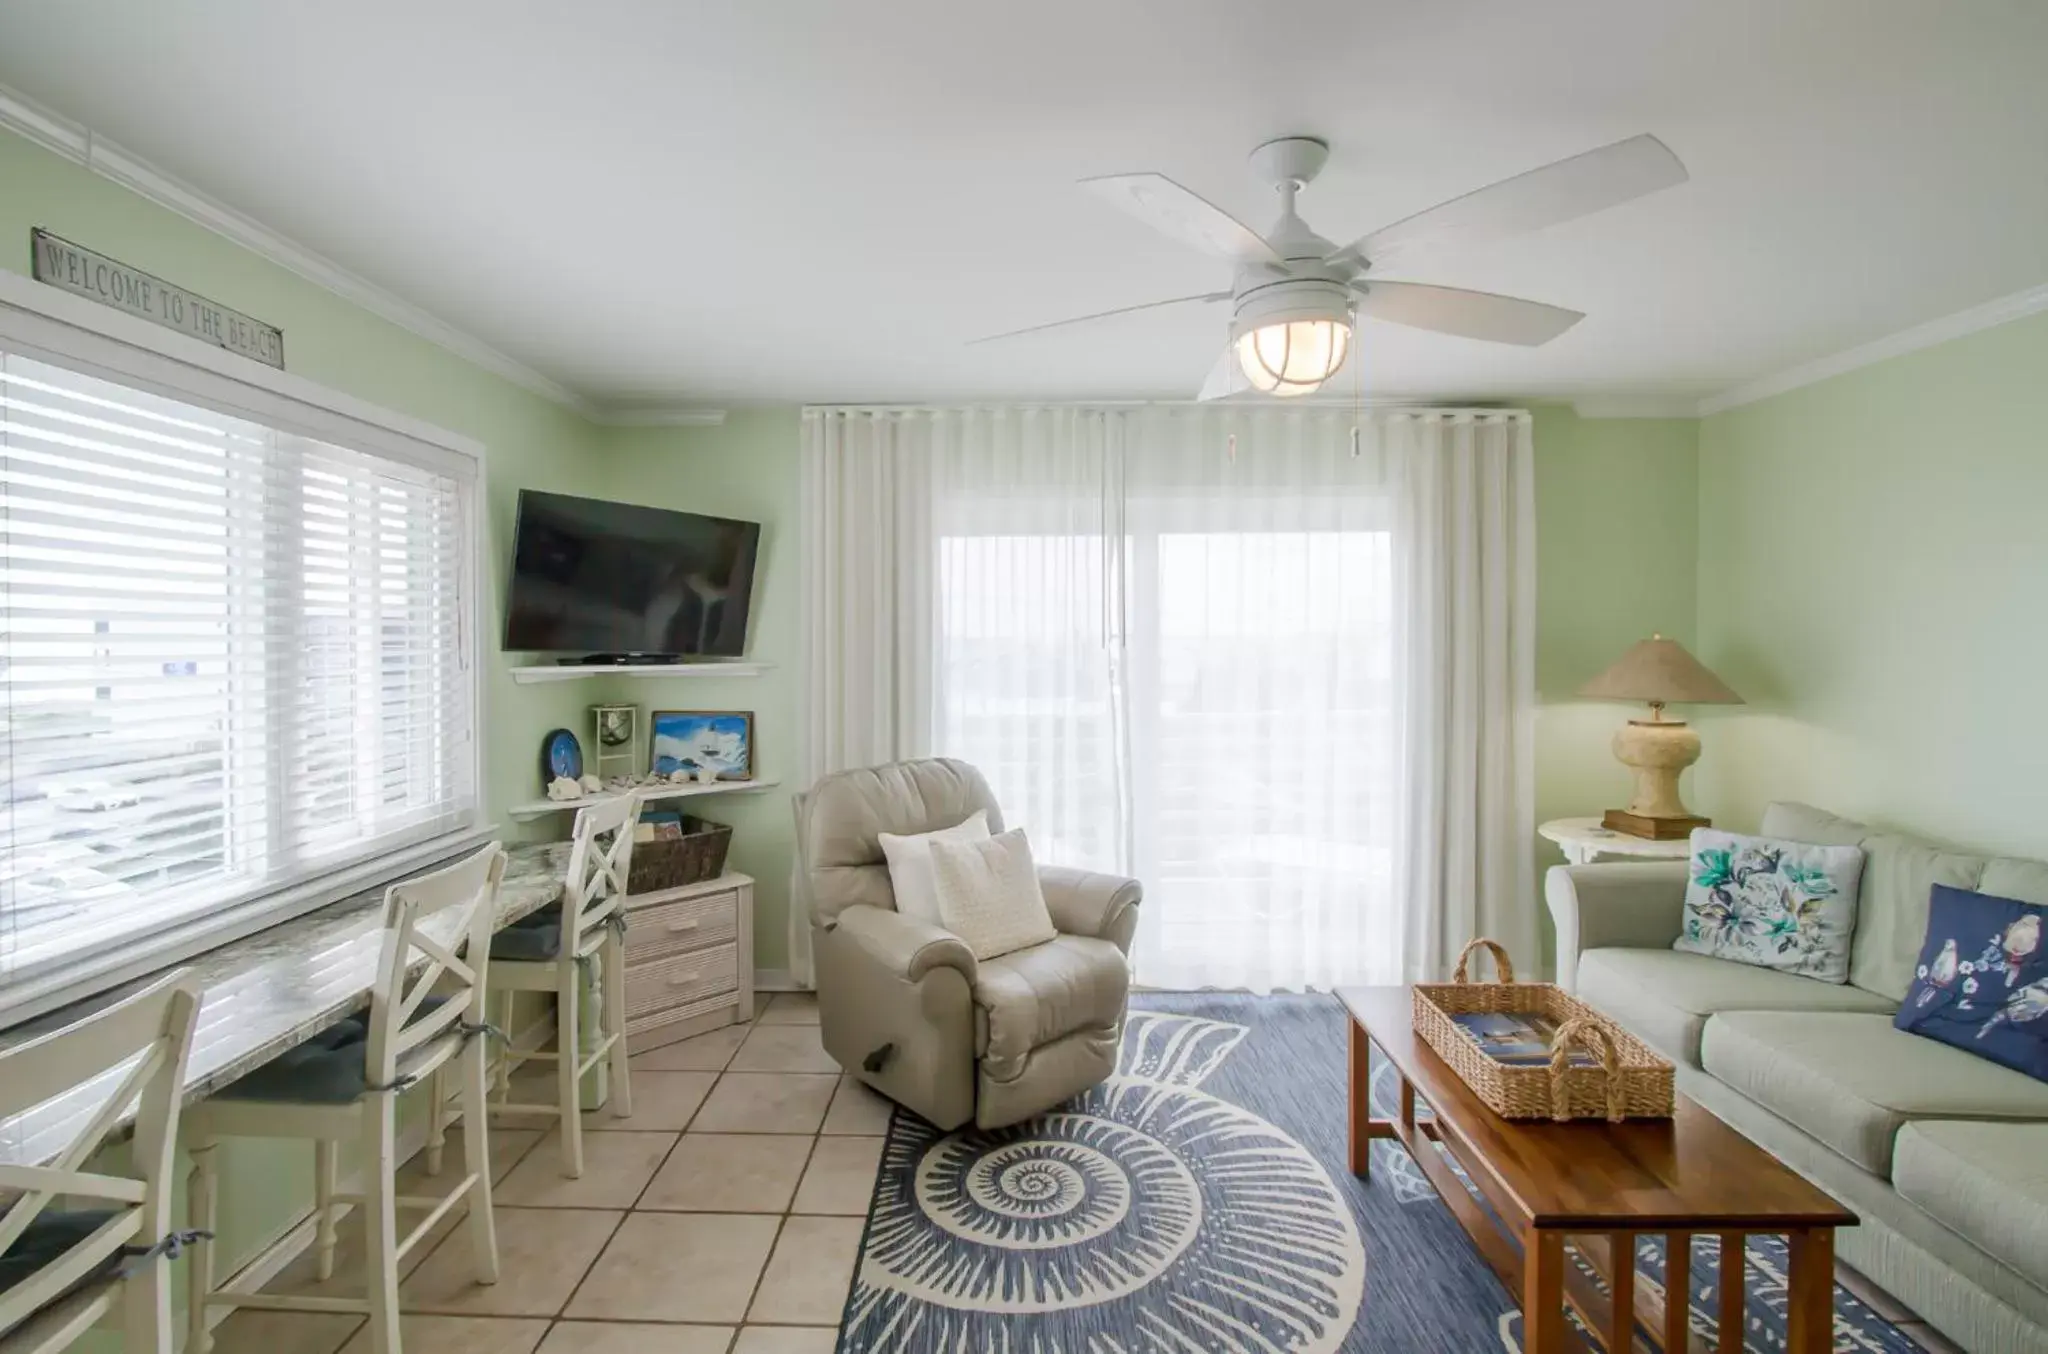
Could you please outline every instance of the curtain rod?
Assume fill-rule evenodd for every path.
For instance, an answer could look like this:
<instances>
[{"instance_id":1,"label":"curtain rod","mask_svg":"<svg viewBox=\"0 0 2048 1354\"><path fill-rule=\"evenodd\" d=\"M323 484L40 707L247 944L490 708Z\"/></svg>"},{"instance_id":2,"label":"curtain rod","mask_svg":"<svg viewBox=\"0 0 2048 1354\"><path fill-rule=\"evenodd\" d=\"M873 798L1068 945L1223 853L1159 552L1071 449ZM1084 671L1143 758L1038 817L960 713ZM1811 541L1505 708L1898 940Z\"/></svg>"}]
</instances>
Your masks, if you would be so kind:
<instances>
[{"instance_id":1,"label":"curtain rod","mask_svg":"<svg viewBox=\"0 0 2048 1354\"><path fill-rule=\"evenodd\" d=\"M1280 401L1253 403L1242 402L1177 400L982 402L955 405L925 404L807 404L801 407L804 418L835 413L891 414L1002 413L1047 410L1099 411L1106 412L1150 408L1175 408L1261 411L1268 410L1313 409L1340 412L1355 410L1370 415L1400 417L1498 417L1524 421L1532 417L1529 409L1517 406L1433 406L1408 402L1379 404L1327 398L1303 397Z\"/></svg>"}]
</instances>

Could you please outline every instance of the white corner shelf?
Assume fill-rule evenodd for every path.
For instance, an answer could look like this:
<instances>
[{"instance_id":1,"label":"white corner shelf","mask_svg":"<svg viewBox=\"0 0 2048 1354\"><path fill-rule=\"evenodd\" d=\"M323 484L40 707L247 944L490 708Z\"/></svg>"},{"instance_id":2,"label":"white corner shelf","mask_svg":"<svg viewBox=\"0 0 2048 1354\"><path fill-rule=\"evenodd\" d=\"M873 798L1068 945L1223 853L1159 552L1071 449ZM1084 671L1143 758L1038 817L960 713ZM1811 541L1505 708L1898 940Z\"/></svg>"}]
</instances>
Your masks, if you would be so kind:
<instances>
[{"instance_id":1,"label":"white corner shelf","mask_svg":"<svg viewBox=\"0 0 2048 1354\"><path fill-rule=\"evenodd\" d=\"M774 664L746 661L659 664L529 665L512 667L509 671L516 684L530 684L567 681L599 676L618 676L632 678L682 677L756 677L772 669Z\"/></svg>"},{"instance_id":2,"label":"white corner shelf","mask_svg":"<svg viewBox=\"0 0 2048 1354\"><path fill-rule=\"evenodd\" d=\"M643 800L687 798L701 796L765 791L780 786L780 780L750 780L746 781L721 781L707 785L694 783L677 785L640 787L638 791ZM600 792L565 801L543 799L510 806L506 812L516 820L527 821L555 813L572 812L586 806L610 802L621 797L618 793Z\"/></svg>"}]
</instances>

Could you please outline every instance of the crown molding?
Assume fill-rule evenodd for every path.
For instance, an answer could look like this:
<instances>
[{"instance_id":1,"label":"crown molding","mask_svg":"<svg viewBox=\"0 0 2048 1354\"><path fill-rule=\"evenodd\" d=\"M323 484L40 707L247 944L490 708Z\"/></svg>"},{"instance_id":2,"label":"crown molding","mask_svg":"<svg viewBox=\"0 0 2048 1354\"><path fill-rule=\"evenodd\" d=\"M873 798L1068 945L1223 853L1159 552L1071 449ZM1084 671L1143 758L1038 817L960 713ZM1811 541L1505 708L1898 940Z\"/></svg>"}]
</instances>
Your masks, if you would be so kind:
<instances>
[{"instance_id":1,"label":"crown molding","mask_svg":"<svg viewBox=\"0 0 2048 1354\"><path fill-rule=\"evenodd\" d=\"M1690 419L1699 417L1700 400L1695 396L1623 395L1595 395L1578 397L1570 402L1579 418L1589 420L1626 419Z\"/></svg>"},{"instance_id":2,"label":"crown molding","mask_svg":"<svg viewBox=\"0 0 2048 1354\"><path fill-rule=\"evenodd\" d=\"M1898 332L1863 345L1787 369L1776 374L1740 385L1700 400L1697 413L1703 417L1766 399L1883 361L1937 345L2048 310L2048 284L2014 293Z\"/></svg>"},{"instance_id":3,"label":"crown molding","mask_svg":"<svg viewBox=\"0 0 2048 1354\"><path fill-rule=\"evenodd\" d=\"M0 84L0 127L18 134L296 274L364 310L401 327L475 365L593 420L601 415L598 407L573 391L484 342L175 178L76 122L43 107Z\"/></svg>"},{"instance_id":4,"label":"crown molding","mask_svg":"<svg viewBox=\"0 0 2048 1354\"><path fill-rule=\"evenodd\" d=\"M726 409L679 405L613 403L598 406L593 420L606 426L629 427L658 427L667 426L712 427L723 425L727 419Z\"/></svg>"}]
</instances>

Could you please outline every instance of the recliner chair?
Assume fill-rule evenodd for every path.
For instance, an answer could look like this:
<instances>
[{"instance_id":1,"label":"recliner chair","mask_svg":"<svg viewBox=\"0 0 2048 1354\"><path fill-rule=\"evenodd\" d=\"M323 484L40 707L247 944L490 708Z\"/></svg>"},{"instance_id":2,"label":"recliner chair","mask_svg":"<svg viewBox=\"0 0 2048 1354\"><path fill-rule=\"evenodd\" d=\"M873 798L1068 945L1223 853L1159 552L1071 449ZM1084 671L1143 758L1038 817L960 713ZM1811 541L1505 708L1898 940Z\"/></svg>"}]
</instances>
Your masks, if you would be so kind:
<instances>
[{"instance_id":1,"label":"recliner chair","mask_svg":"<svg viewBox=\"0 0 2048 1354\"><path fill-rule=\"evenodd\" d=\"M1037 946L978 963L965 943L945 930L898 914L878 833L917 834L958 824L977 810L986 811L991 832L1003 832L1000 809L979 770L958 760L932 758L828 775L795 801L800 889L813 924L816 982L824 1047L850 1074L945 1130L972 1120L983 1128L1005 1127L1052 1107L1104 1080L1115 1067L1129 986L1128 958L1142 892L1137 880L1054 866L1039 867L1040 882L1058 937Z\"/></svg>"}]
</instances>

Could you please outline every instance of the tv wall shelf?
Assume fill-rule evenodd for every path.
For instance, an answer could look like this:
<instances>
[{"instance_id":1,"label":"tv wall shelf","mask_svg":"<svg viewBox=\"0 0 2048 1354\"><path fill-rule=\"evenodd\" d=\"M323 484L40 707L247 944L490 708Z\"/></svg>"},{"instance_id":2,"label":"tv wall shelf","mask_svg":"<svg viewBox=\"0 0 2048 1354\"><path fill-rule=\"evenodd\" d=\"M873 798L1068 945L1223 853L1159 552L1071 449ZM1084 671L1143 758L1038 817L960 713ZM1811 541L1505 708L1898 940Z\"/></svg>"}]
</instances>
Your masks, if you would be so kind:
<instances>
[{"instance_id":1,"label":"tv wall shelf","mask_svg":"<svg viewBox=\"0 0 2048 1354\"><path fill-rule=\"evenodd\" d=\"M780 784L780 780L752 780L748 781L721 781L706 785L696 783L641 787L638 792L644 801L736 793L759 792L774 788ZM543 799L510 806L506 812L514 819L525 821L556 813L573 812L583 807L612 801L622 797L616 793L600 792L572 800L562 801Z\"/></svg>"},{"instance_id":2,"label":"tv wall shelf","mask_svg":"<svg viewBox=\"0 0 2048 1354\"><path fill-rule=\"evenodd\" d=\"M509 669L514 681L519 684L529 684L575 680L600 676L613 676L634 678L685 677L757 677L771 669L774 664L742 661L660 664L614 664L568 665L554 664L519 666Z\"/></svg>"}]
</instances>

